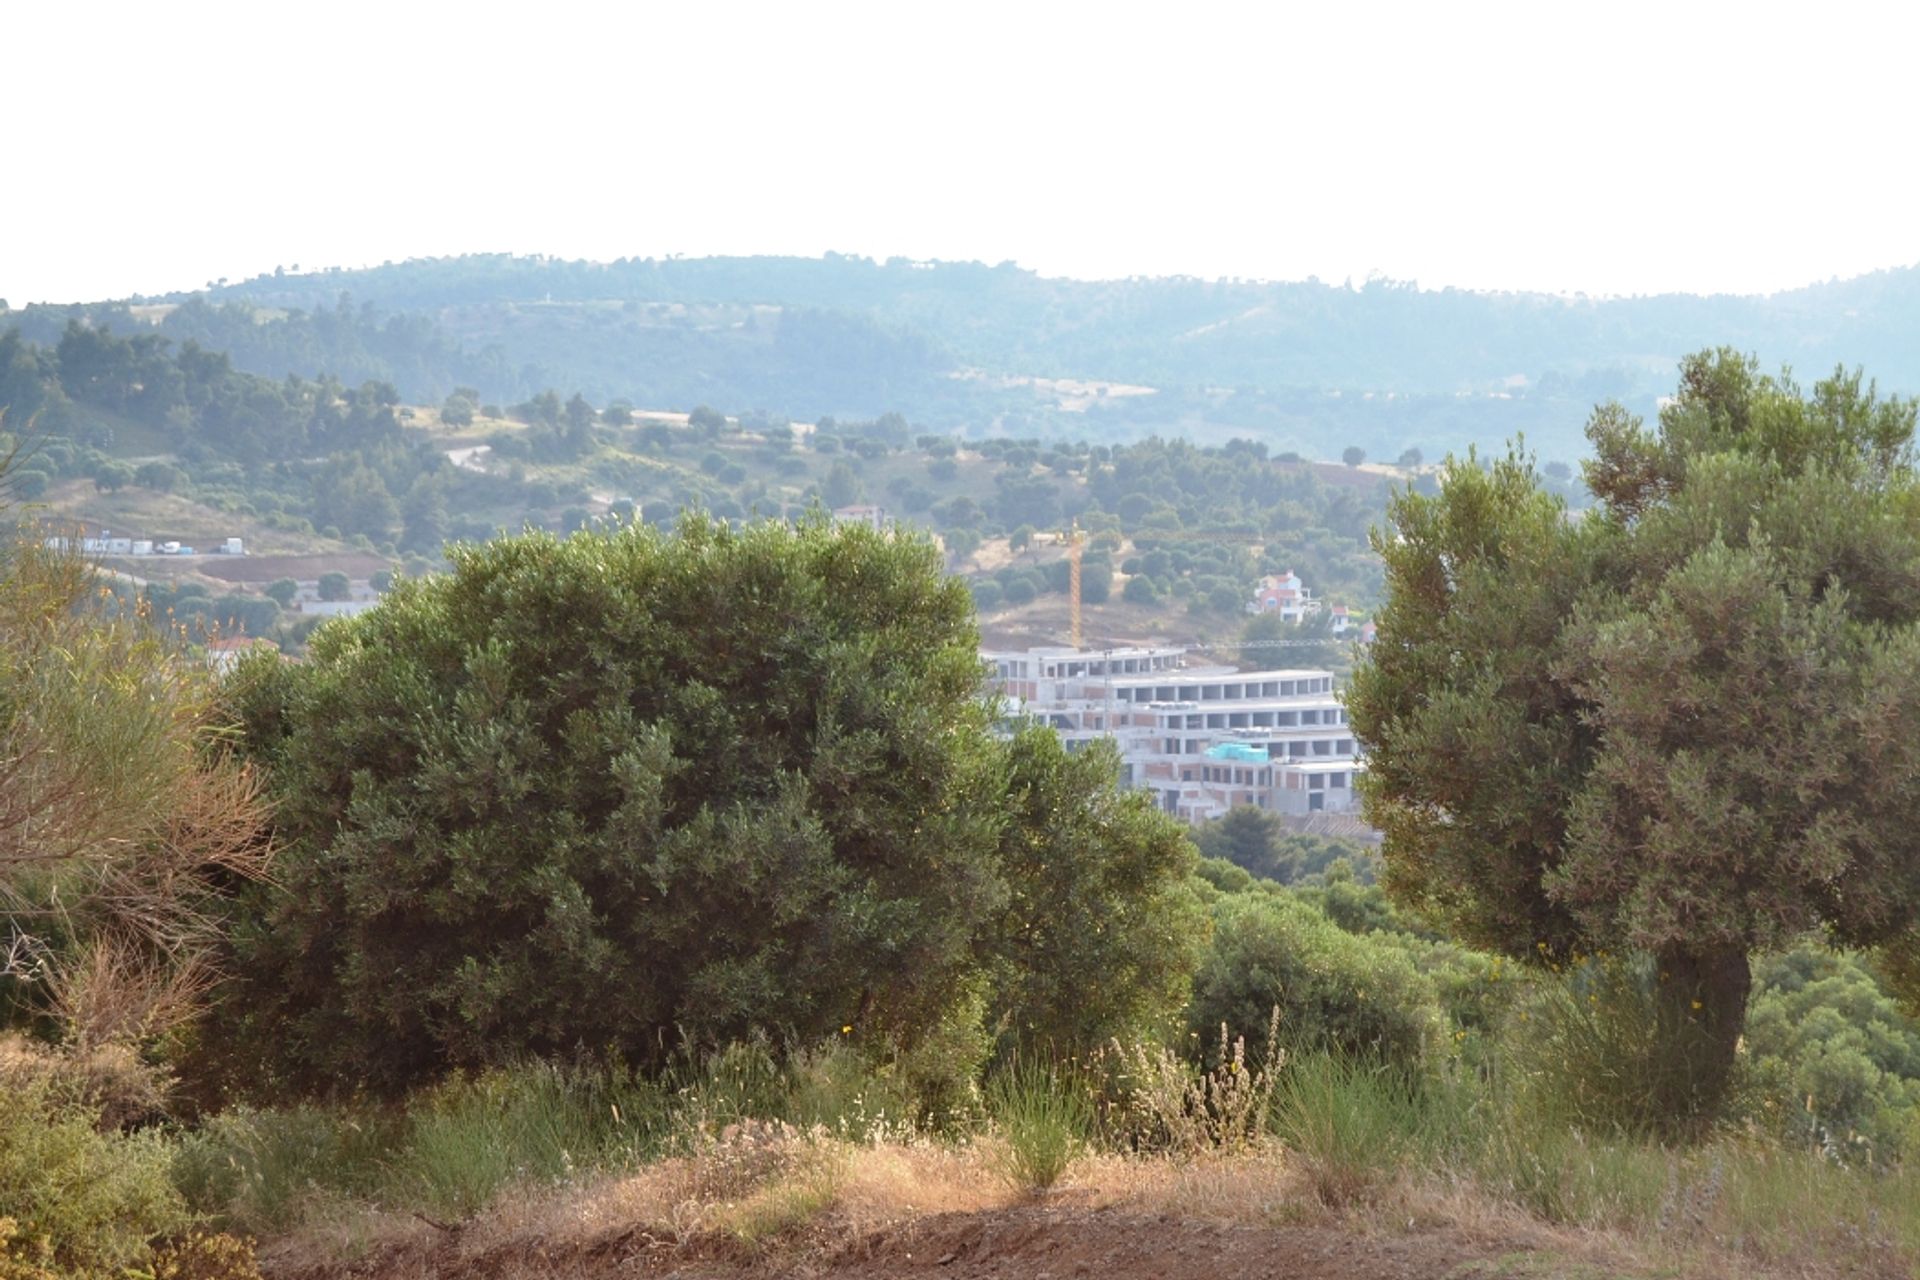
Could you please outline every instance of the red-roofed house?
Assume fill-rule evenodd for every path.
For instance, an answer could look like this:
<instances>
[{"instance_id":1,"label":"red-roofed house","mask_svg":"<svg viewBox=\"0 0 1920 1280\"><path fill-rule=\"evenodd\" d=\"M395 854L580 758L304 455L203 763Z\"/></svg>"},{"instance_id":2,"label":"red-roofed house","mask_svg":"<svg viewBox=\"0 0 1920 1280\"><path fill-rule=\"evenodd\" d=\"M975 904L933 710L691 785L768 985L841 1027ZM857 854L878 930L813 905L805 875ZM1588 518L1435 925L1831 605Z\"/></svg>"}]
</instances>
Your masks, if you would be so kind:
<instances>
[{"instance_id":1,"label":"red-roofed house","mask_svg":"<svg viewBox=\"0 0 1920 1280\"><path fill-rule=\"evenodd\" d=\"M1296 623L1319 609L1319 602L1312 599L1310 591L1290 569L1278 575L1269 575L1260 579L1250 611L1257 613L1278 613L1284 620Z\"/></svg>"}]
</instances>

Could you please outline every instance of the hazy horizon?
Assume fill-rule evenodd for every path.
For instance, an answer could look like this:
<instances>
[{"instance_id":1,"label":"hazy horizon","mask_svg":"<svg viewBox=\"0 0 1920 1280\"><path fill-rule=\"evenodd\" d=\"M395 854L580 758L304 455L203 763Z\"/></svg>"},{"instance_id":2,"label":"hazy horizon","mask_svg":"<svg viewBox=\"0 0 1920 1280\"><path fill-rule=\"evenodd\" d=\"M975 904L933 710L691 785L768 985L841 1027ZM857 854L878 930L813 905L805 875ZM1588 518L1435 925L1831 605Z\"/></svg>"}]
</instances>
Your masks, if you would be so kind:
<instances>
[{"instance_id":1,"label":"hazy horizon","mask_svg":"<svg viewBox=\"0 0 1920 1280\"><path fill-rule=\"evenodd\" d=\"M1920 229L1887 192L1909 110L1903 61L1920 16L1852 3L1788 22L1729 5L1621 4L1597 16L1505 3L1444 10L1388 3L1294 12L1254 6L1091 6L924 8L742 4L614 11L557 1L532 22L468 10L348 3L327 6L30 7L15 16L9 87L43 114L17 137L14 173L34 176L33 198L13 202L0 240L0 295L16 306L170 292L272 271L502 251L573 259L822 253L1019 263L1049 276L1363 280L1374 274L1431 288L1626 296L1672 293L1764 294L1920 261Z\"/></svg>"},{"instance_id":2,"label":"hazy horizon","mask_svg":"<svg viewBox=\"0 0 1920 1280\"><path fill-rule=\"evenodd\" d=\"M0 293L10 306L83 304L202 291L216 285L236 285L283 269L290 278L369 271L410 262L507 255L526 258L606 264L622 260L676 260L778 258L822 260L831 255L883 263L891 259L952 265L1000 265L981 258L934 257L929 255L864 253L847 248L829 248L815 253L719 252L708 254L625 254L592 256L482 248L459 252L319 265L279 263L243 273L231 273L173 287L69 297L22 299ZM1645 299L1666 296L1765 297L1886 272L1920 267L1920 260L1884 264L1854 272L1808 279L1767 289L1706 291L1673 289L1638 293L1605 293L1582 290L1556 290L1431 283L1375 273L1364 278L1327 279L1313 274L1288 277L1132 273L1086 274L1052 271L1013 259L1014 265L1046 279L1088 283L1133 279L1173 280L1183 279L1263 285L1311 283L1357 290L1376 279L1426 292L1460 291L1476 293L1533 295L1595 301Z\"/></svg>"}]
</instances>

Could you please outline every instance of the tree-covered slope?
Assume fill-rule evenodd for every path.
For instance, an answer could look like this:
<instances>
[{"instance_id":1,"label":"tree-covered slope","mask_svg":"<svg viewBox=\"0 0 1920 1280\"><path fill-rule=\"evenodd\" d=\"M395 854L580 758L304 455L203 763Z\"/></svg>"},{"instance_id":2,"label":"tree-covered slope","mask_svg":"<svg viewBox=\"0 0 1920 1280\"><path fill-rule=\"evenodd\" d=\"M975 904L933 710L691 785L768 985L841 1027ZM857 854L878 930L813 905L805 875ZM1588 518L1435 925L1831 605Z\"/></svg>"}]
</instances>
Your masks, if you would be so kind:
<instances>
[{"instance_id":1,"label":"tree-covered slope","mask_svg":"<svg viewBox=\"0 0 1920 1280\"><path fill-rule=\"evenodd\" d=\"M464 385L503 405L555 386L650 407L757 409L802 420L902 412L926 426L969 433L1119 440L1172 432L1219 441L1241 434L1320 458L1355 443L1376 457L1494 445L1522 431L1550 457L1581 451L1580 425L1595 401L1615 397L1648 414L1684 352L1723 342L1816 377L1843 360L1868 362L1894 390L1920 389L1920 354L1907 338L1920 320L1920 270L1905 268L1764 297L1674 295L1610 300L1438 290L1376 280L1362 286L1183 279L1062 280L1004 265L762 257L587 262L489 255L412 261L355 271L281 272L176 298L76 309L122 330L151 322L164 336L228 353L238 368L276 378L289 374L391 382L410 400L433 401ZM76 308L32 308L6 316L31 340L53 343Z\"/></svg>"}]
</instances>

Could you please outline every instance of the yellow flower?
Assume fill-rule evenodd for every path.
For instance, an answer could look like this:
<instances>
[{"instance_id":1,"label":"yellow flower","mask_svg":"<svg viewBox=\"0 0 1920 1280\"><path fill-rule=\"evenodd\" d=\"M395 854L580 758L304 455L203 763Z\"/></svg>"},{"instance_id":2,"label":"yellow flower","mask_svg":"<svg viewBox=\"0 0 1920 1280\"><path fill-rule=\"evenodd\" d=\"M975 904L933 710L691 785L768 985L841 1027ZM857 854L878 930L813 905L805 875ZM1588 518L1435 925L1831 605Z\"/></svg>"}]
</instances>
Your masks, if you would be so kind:
<instances>
[{"instance_id":1,"label":"yellow flower","mask_svg":"<svg viewBox=\"0 0 1920 1280\"><path fill-rule=\"evenodd\" d=\"M1701 1000L1696 999L1691 1002L1691 1008L1695 1011L1700 1011L1703 1007Z\"/></svg>"},{"instance_id":2,"label":"yellow flower","mask_svg":"<svg viewBox=\"0 0 1920 1280\"><path fill-rule=\"evenodd\" d=\"M847 1024L842 1026L842 1035L851 1034L853 1028L851 1024Z\"/></svg>"}]
</instances>

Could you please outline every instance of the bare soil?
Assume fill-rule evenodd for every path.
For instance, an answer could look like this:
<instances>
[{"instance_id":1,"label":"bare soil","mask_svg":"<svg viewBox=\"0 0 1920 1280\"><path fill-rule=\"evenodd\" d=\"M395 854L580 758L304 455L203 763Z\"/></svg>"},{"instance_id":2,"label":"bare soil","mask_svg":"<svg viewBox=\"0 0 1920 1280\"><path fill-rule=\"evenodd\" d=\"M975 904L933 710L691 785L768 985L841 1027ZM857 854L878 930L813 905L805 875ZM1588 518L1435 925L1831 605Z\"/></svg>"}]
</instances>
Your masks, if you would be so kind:
<instances>
[{"instance_id":1,"label":"bare soil","mask_svg":"<svg viewBox=\"0 0 1920 1280\"><path fill-rule=\"evenodd\" d=\"M757 1280L764 1277L829 1277L846 1280L920 1276L945 1280L1071 1280L1220 1280L1225 1276L1281 1280L1423 1280L1446 1277L1590 1278L1621 1273L1586 1261L1535 1252L1523 1240L1477 1237L1450 1227L1396 1234L1374 1234L1327 1226L1254 1226L1068 1205L1044 1205L931 1216L827 1247L753 1249L728 1241L673 1241L633 1229L558 1248L525 1239L477 1252L462 1247L456 1230L433 1241L398 1244L351 1266L266 1267L270 1280L608 1280L616 1277L673 1275L689 1280Z\"/></svg>"},{"instance_id":2,"label":"bare soil","mask_svg":"<svg viewBox=\"0 0 1920 1280\"><path fill-rule=\"evenodd\" d=\"M379 555L364 553L336 553L308 555L267 555L202 559L196 566L199 573L225 581L243 583L268 583L284 578L300 581L316 581L324 573L334 571L346 573L350 579L363 580L374 574L393 567L392 563Z\"/></svg>"}]
</instances>

